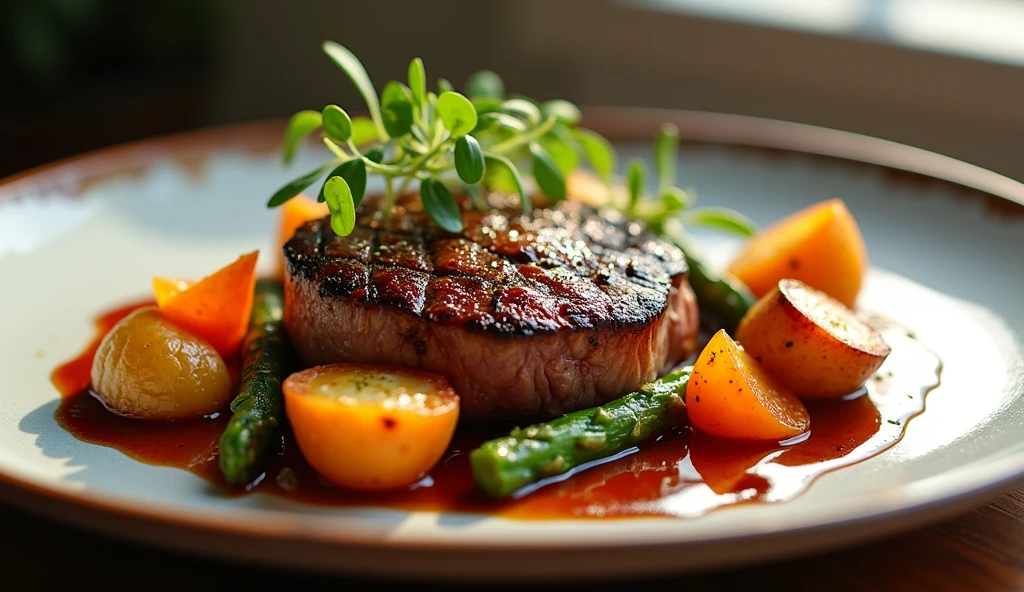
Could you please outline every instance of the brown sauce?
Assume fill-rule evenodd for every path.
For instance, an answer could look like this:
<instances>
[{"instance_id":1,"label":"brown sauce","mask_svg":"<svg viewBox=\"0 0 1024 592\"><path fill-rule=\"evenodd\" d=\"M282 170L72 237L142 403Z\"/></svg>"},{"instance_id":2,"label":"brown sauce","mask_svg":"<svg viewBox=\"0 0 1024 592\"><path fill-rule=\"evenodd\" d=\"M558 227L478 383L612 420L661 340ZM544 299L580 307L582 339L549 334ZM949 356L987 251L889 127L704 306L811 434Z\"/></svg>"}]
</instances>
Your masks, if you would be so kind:
<instances>
[{"instance_id":1,"label":"brown sauce","mask_svg":"<svg viewBox=\"0 0 1024 592\"><path fill-rule=\"evenodd\" d=\"M64 397L55 415L60 425L83 442L112 447L141 462L185 469L217 485L226 497L258 492L321 505L495 514L522 519L645 516L693 517L719 507L743 503L784 501L799 495L821 474L864 460L894 445L902 437L908 421L924 409L925 394L937 385L941 366L937 357L898 326L875 319L893 350L887 361L862 391L842 400L809 403L812 431L797 442L755 443L718 439L681 426L616 457L530 487L515 498L500 502L485 499L474 486L467 453L485 440L507 434L508 428L460 428L444 457L423 480L406 490L384 495L357 494L336 489L320 479L304 460L289 432L283 434L278 452L268 461L264 475L244 490L228 489L221 480L217 460L217 443L228 418L224 415L192 421L158 422L124 418L112 414L88 391L91 361L101 338L116 322L144 303L115 310L96 319L97 337L81 355L57 368L51 378Z\"/></svg>"}]
</instances>

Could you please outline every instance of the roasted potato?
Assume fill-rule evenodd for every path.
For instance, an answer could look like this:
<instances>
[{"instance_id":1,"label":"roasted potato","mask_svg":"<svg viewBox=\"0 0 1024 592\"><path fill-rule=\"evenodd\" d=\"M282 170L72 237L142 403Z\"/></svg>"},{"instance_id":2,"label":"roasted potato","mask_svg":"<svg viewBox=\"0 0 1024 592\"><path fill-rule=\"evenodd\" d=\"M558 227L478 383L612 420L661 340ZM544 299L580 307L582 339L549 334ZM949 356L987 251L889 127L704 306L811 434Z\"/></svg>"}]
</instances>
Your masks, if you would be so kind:
<instances>
[{"instance_id":1,"label":"roasted potato","mask_svg":"<svg viewBox=\"0 0 1024 592\"><path fill-rule=\"evenodd\" d=\"M855 392L879 368L891 350L880 334L837 300L795 279L783 279L748 311L737 328L736 337L744 349L798 396L805 398L836 398Z\"/></svg>"},{"instance_id":2,"label":"roasted potato","mask_svg":"<svg viewBox=\"0 0 1024 592\"><path fill-rule=\"evenodd\" d=\"M406 368L355 364L334 364L309 368L290 375L283 384L285 409L301 452L311 466L327 480L342 488L371 491L394 489L410 485L422 478L440 459L453 437L459 413L459 398L446 380L438 375Z\"/></svg>"},{"instance_id":3,"label":"roasted potato","mask_svg":"<svg viewBox=\"0 0 1024 592\"><path fill-rule=\"evenodd\" d=\"M92 388L108 409L120 415L149 419L166 420L200 417L223 409L232 397L232 382L225 361L209 343L185 331L164 318L155 307L144 307L130 314L114 326L103 339L93 360L91 371Z\"/></svg>"},{"instance_id":4,"label":"roasted potato","mask_svg":"<svg viewBox=\"0 0 1024 592\"><path fill-rule=\"evenodd\" d=\"M794 437L807 431L810 425L809 413L800 400L737 345L723 329L713 336L696 361L686 391L686 405L689 422L698 430L716 436L735 439L780 441Z\"/></svg>"}]
</instances>

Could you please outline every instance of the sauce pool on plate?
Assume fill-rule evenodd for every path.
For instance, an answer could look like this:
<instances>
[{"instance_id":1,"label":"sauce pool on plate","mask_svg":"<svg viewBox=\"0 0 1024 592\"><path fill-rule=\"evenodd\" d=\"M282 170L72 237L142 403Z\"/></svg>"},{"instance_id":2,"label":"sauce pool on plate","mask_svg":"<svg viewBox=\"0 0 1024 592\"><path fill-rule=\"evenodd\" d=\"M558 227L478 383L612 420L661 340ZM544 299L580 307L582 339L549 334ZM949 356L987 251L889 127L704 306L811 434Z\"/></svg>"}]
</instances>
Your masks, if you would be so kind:
<instances>
[{"instance_id":1,"label":"sauce pool on plate","mask_svg":"<svg viewBox=\"0 0 1024 592\"><path fill-rule=\"evenodd\" d=\"M941 361L904 329L882 319L873 319L893 351L861 391L839 400L809 402L811 434L779 444L719 439L681 426L615 456L530 486L505 501L490 500L477 490L468 461L469 452L484 441L507 434L511 426L460 426L444 457L423 480L404 490L383 494L362 494L340 490L323 481L306 463L286 428L276 454L269 461L263 475L245 489L227 488L220 477L217 444L228 417L223 413L199 420L159 422L120 417L108 411L89 391L91 362L102 336L133 310L152 303L145 302L112 310L96 319L97 337L79 356L54 370L51 379L63 396L55 418L61 426L82 441L114 448L141 462L184 469L220 486L225 496L264 493L318 505L493 514L518 519L648 516L695 517L721 506L786 501L805 491L818 476L873 456L899 442L910 419L924 410L925 395L939 383Z\"/></svg>"}]
</instances>

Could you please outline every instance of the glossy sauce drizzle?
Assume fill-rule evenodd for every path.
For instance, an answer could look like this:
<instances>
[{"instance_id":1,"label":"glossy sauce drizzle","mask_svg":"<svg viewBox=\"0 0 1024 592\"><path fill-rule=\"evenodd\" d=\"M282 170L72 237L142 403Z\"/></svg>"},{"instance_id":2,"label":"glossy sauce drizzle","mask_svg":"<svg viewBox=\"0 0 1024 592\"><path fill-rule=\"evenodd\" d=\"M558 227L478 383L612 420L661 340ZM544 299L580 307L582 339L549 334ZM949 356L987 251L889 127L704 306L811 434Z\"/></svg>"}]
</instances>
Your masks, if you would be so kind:
<instances>
[{"instance_id":1,"label":"glossy sauce drizzle","mask_svg":"<svg viewBox=\"0 0 1024 592\"><path fill-rule=\"evenodd\" d=\"M366 495L338 490L321 480L303 459L289 432L282 435L279 450L268 462L263 476L243 491L223 486L217 462L217 443L227 420L224 416L191 421L159 422L123 418L110 413L88 390L91 361L101 338L116 322L144 303L115 310L96 319L97 338L80 356L55 369L51 379L64 396L55 416L60 425L82 441L112 447L141 462L185 469L219 486L225 496L255 492L277 495L312 504L495 514L522 519L643 516L695 517L719 507L744 503L785 501L803 492L821 474L864 460L894 445L901 437L909 420L924 409L925 394L938 384L941 365L937 357L903 329L877 318L872 322L881 329L893 352L861 392L841 400L809 403L812 432L800 441L779 444L754 443L717 439L682 426L611 459L531 487L530 492L498 503L484 498L474 486L467 453L485 440L507 434L509 427L460 428L443 460L420 482L406 490L384 495Z\"/></svg>"}]
</instances>

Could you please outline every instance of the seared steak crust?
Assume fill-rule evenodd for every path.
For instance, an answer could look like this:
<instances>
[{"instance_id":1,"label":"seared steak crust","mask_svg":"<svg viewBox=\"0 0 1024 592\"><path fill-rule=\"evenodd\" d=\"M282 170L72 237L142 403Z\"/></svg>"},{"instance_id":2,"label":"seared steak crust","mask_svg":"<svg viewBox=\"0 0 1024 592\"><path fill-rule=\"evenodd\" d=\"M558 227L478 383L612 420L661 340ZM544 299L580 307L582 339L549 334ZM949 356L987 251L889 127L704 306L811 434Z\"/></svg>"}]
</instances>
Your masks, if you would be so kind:
<instances>
[{"instance_id":1,"label":"seared steak crust","mask_svg":"<svg viewBox=\"0 0 1024 592\"><path fill-rule=\"evenodd\" d=\"M537 209L527 216L510 216L509 211L466 212L461 236L444 232L419 211L403 210L384 223L363 215L351 236L335 236L327 218L304 225L284 247L290 274L318 283L321 296L397 307L432 322L460 325L502 336L527 335L562 330L646 324L664 312L672 279L687 274L686 262L679 250L612 210L599 211L578 202L564 201L549 209Z\"/></svg>"},{"instance_id":2,"label":"seared steak crust","mask_svg":"<svg viewBox=\"0 0 1024 592\"><path fill-rule=\"evenodd\" d=\"M567 201L520 216L507 201L486 212L464 209L462 234L447 233L432 223L419 208L419 199L405 199L390 217L381 220L374 202L364 204L354 232L345 238L334 235L327 218L305 224L285 246L287 264L285 321L297 349L309 365L341 361L390 363L418 367L445 375L462 398L462 418L469 420L548 418L622 395L680 362L693 351L697 323L694 299L685 280L687 269L682 252L616 212Z\"/></svg>"}]
</instances>

